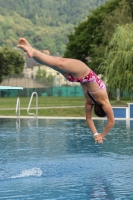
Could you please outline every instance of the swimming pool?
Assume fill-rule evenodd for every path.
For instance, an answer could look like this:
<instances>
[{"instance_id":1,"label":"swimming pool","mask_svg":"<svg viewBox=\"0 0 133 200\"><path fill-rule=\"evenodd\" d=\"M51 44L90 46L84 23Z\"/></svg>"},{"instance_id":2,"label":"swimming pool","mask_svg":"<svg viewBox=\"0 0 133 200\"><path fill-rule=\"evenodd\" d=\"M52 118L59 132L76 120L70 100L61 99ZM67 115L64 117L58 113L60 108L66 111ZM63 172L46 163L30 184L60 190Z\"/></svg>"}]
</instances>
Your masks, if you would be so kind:
<instances>
[{"instance_id":1,"label":"swimming pool","mask_svg":"<svg viewBox=\"0 0 133 200\"><path fill-rule=\"evenodd\" d=\"M128 200L133 199L133 125L128 123L125 121L116 121L115 127L112 130L107 136L107 140L101 145L95 144L92 135L87 126L84 120L39 119L37 124L34 119L21 119L21 128L16 128L16 119L0 119L0 199L26 200L30 199L39 200L112 200L119 200L123 199ZM99 120L95 120L95 123L98 128L98 131L102 131L105 121Z\"/></svg>"}]
</instances>

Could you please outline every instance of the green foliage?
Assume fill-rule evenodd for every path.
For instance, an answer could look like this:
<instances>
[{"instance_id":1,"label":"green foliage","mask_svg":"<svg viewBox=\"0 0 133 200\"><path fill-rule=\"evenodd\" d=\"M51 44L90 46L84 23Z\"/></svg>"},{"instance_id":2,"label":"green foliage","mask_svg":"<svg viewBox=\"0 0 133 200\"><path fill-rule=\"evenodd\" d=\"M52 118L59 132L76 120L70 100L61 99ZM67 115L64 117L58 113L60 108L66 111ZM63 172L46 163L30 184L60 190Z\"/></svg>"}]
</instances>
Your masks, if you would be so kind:
<instances>
[{"instance_id":1,"label":"green foliage","mask_svg":"<svg viewBox=\"0 0 133 200\"><path fill-rule=\"evenodd\" d=\"M24 60L23 56L18 50L10 48L11 47L2 47L4 48L0 48L0 82L1 82L3 77L8 75L17 74L21 74L24 66L25 61Z\"/></svg>"},{"instance_id":2,"label":"green foliage","mask_svg":"<svg viewBox=\"0 0 133 200\"><path fill-rule=\"evenodd\" d=\"M53 86L54 78L56 78L52 75L51 74L47 75L47 72L44 70L38 70L35 77L37 80L43 83L48 84L48 86Z\"/></svg>"},{"instance_id":3,"label":"green foliage","mask_svg":"<svg viewBox=\"0 0 133 200\"><path fill-rule=\"evenodd\" d=\"M55 77L54 76L50 74L51 75L48 75L47 79L46 79L49 84L49 85L53 86L54 81Z\"/></svg>"},{"instance_id":4,"label":"green foliage","mask_svg":"<svg viewBox=\"0 0 133 200\"><path fill-rule=\"evenodd\" d=\"M41 50L44 49L48 49L52 54L56 54L58 52L61 56L64 52L66 47L66 43L68 42L67 37L68 34L73 31L73 27L86 18L90 13L90 11L94 9L101 4L105 3L107 0L65 0L23 0L5 0L7 1L0 0L0 46L16 46L17 42L20 37L24 37L28 39L33 46Z\"/></svg>"},{"instance_id":5,"label":"green foliage","mask_svg":"<svg viewBox=\"0 0 133 200\"><path fill-rule=\"evenodd\" d=\"M106 46L108 45L117 25L125 25L123 24L131 23L132 21L131 13L130 8L126 0L122 0L119 4L119 5L112 13L108 14L107 14L106 18L103 19L103 22L101 26L100 25L100 30L102 34L102 40L100 44L97 44L93 45L93 54L94 66L99 66L103 60ZM98 72L104 74L104 69L103 71L100 67ZM98 65L95 65L96 64Z\"/></svg>"},{"instance_id":6,"label":"green foliage","mask_svg":"<svg viewBox=\"0 0 133 200\"><path fill-rule=\"evenodd\" d=\"M109 45L106 50L104 65L104 69L106 70L106 76L108 84L109 89L120 88L121 90L125 90L126 89L130 92L132 92L133 90L133 44L133 39L132 35L133 31L133 24L131 23L132 24L122 25L118 25L115 30L115 33L114 33Z\"/></svg>"},{"instance_id":7,"label":"green foliage","mask_svg":"<svg viewBox=\"0 0 133 200\"><path fill-rule=\"evenodd\" d=\"M40 79L45 80L46 76L46 74L47 74L45 70L38 70L35 77L38 79Z\"/></svg>"}]
</instances>

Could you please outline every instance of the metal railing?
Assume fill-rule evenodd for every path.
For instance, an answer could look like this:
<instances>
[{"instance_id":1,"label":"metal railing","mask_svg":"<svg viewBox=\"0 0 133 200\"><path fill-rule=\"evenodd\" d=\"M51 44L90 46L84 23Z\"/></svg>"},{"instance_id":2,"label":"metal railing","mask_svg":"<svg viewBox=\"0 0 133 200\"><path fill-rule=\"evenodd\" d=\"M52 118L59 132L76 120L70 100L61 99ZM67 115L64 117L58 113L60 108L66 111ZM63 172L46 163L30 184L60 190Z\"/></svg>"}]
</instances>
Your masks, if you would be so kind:
<instances>
[{"instance_id":1,"label":"metal railing","mask_svg":"<svg viewBox=\"0 0 133 200\"><path fill-rule=\"evenodd\" d=\"M17 128L20 127L20 98L18 96L16 104L16 113L17 117L16 124Z\"/></svg>"},{"instance_id":2,"label":"metal railing","mask_svg":"<svg viewBox=\"0 0 133 200\"><path fill-rule=\"evenodd\" d=\"M17 98L16 107L16 112L17 118L20 118L20 98Z\"/></svg>"},{"instance_id":3,"label":"metal railing","mask_svg":"<svg viewBox=\"0 0 133 200\"><path fill-rule=\"evenodd\" d=\"M30 115L32 115L36 117L37 119L38 115L38 96L37 92L33 92L31 96L27 110L27 113ZM36 95L36 115L35 113L31 113L29 112L32 100L34 95Z\"/></svg>"}]
</instances>

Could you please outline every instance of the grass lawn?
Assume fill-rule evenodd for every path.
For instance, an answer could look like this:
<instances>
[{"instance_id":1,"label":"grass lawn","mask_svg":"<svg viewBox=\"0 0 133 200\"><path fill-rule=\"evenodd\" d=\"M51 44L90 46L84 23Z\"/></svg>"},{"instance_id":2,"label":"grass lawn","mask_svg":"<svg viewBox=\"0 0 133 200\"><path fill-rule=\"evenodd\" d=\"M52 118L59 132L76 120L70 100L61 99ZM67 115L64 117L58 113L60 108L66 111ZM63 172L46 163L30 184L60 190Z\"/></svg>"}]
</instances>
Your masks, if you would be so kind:
<instances>
[{"instance_id":1,"label":"grass lawn","mask_svg":"<svg viewBox=\"0 0 133 200\"><path fill-rule=\"evenodd\" d=\"M38 116L66 116L81 117L85 117L84 106L85 101L84 97L38 97L38 108L39 106L38 112ZM7 98L0 98L0 115L9 116L14 116L16 115L15 111L17 98L11 98L5 97ZM28 116L27 112L27 108L30 100L30 98L26 97L21 97L20 100L21 116ZM127 106L127 103L131 103L131 101L129 100L122 100L121 102L117 102L114 100L112 101L110 101L110 102L112 106ZM32 101L30 113L35 113L36 99L34 96ZM61 108L64 106L82 106L84 107L79 107L75 108L76 107L65 108ZM59 108L51 108L53 107L61 107Z\"/></svg>"}]
</instances>

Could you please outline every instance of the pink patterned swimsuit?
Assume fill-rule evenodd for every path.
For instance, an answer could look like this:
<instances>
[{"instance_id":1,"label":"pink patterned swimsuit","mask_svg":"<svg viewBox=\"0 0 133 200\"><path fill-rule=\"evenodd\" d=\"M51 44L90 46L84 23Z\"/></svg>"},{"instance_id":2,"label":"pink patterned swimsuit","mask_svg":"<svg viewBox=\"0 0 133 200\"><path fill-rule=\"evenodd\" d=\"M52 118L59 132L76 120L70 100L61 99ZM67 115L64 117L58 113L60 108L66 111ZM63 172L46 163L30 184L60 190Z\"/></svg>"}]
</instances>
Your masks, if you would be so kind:
<instances>
[{"instance_id":1,"label":"pink patterned swimsuit","mask_svg":"<svg viewBox=\"0 0 133 200\"><path fill-rule=\"evenodd\" d=\"M79 83L91 82L89 83L96 82L98 85L100 90L101 89L107 88L106 87L102 80L91 70L90 69L90 73L86 76L82 78L74 78L70 73L67 78L70 82L81 82Z\"/></svg>"}]
</instances>

